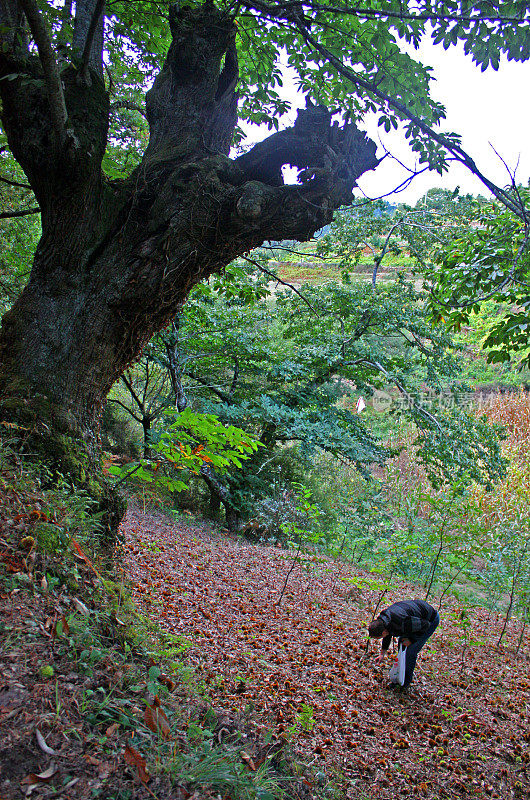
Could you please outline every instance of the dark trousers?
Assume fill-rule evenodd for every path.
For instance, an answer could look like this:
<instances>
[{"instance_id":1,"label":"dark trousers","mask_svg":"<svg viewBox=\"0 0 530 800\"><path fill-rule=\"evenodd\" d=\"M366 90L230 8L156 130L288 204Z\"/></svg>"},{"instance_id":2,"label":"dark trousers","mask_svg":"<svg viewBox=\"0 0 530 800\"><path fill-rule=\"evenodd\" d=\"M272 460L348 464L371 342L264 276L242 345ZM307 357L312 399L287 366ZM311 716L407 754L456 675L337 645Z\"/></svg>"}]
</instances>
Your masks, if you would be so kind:
<instances>
[{"instance_id":1,"label":"dark trousers","mask_svg":"<svg viewBox=\"0 0 530 800\"><path fill-rule=\"evenodd\" d=\"M436 616L425 634L406 648L406 661L405 676L403 688L407 687L412 681L414 671L416 664L418 654L439 624L440 620L439 614L436 612Z\"/></svg>"}]
</instances>

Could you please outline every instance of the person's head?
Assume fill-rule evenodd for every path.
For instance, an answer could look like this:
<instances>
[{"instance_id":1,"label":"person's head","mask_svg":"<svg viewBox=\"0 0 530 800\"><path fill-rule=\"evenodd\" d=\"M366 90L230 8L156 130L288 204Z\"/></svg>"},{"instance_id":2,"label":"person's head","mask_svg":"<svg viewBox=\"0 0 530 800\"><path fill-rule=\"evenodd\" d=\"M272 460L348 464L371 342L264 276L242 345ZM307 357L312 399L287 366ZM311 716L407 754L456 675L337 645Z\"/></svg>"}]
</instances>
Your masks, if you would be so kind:
<instances>
[{"instance_id":1,"label":"person's head","mask_svg":"<svg viewBox=\"0 0 530 800\"><path fill-rule=\"evenodd\" d=\"M374 638L381 638L388 634L387 633L384 622L379 618L377 618L371 622L368 627L368 631L369 637Z\"/></svg>"}]
</instances>

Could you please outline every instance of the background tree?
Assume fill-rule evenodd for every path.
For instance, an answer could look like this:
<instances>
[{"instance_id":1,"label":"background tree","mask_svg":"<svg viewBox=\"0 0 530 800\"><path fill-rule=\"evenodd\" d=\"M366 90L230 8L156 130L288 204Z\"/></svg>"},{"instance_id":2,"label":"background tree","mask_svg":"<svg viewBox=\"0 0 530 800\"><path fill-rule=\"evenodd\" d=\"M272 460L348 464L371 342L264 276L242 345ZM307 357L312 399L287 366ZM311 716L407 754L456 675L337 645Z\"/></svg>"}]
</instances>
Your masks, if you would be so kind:
<instances>
[{"instance_id":1,"label":"background tree","mask_svg":"<svg viewBox=\"0 0 530 800\"><path fill-rule=\"evenodd\" d=\"M435 263L428 272L430 283L432 308L436 319L442 319L454 331L466 325L489 303L489 319L481 344L489 361L494 363L514 361L523 367L530 365L530 231L528 227L529 217L521 218L498 203L482 204L474 226L465 229L439 249ZM523 208L530 209L530 191L522 187L515 187L514 192Z\"/></svg>"},{"instance_id":2,"label":"background tree","mask_svg":"<svg viewBox=\"0 0 530 800\"><path fill-rule=\"evenodd\" d=\"M468 232L471 226L477 223L483 198L475 198L470 195L460 196L458 188L453 191L442 189L431 189L412 207L405 204L394 206L383 200L369 201L362 199L356 200L349 208L340 210L336 215L329 230L319 243L319 251L325 255L332 254L338 257L342 268L347 271L355 267L367 250L373 255L372 285L376 283L379 270L390 256L404 255L407 267L423 272L432 265L437 254L454 240Z\"/></svg>"},{"instance_id":3,"label":"background tree","mask_svg":"<svg viewBox=\"0 0 530 800\"><path fill-rule=\"evenodd\" d=\"M167 371L160 368L150 354L151 349L149 345L141 358L132 368L127 369L120 379L120 386L124 388L124 393L114 391L108 399L108 403L115 404L120 407L138 423L142 426L142 447L144 456L148 457L150 453L152 426L168 407L175 403L172 396L170 379Z\"/></svg>"},{"instance_id":4,"label":"background tree","mask_svg":"<svg viewBox=\"0 0 530 800\"><path fill-rule=\"evenodd\" d=\"M454 133L436 132L445 110L429 96L429 71L399 50L398 37L416 45L426 32L445 47L460 41L481 67L497 67L502 53L519 60L528 58L528 8L521 2L474 3L406 4L385 0L365 8L317 2L198 4L155 6L143 1L113 4L107 15L102 0L84 0L61 7L32 0L1 0L0 90L3 126L11 152L24 171L41 211L42 231L28 285L4 318L0 338L0 390L2 416L30 428L34 447L39 444L104 502L105 490L92 470L98 454L97 423L107 392L152 335L172 318L195 283L222 269L239 254L269 239L306 239L330 220L334 209L349 202L358 176L376 166L375 146L357 129L356 120L374 109L387 129L402 123L421 161L442 172L450 156L472 169L507 206L518 212L516 200L481 175ZM292 127L276 133L236 158L229 159L230 146L239 139L238 118L277 127L289 104L281 97L281 55L285 52L309 103ZM284 186L281 169L287 163L300 169L299 185ZM106 523L111 531L122 510L115 506ZM339 114L336 123L324 104Z\"/></svg>"},{"instance_id":5,"label":"background tree","mask_svg":"<svg viewBox=\"0 0 530 800\"><path fill-rule=\"evenodd\" d=\"M459 407L459 364L451 353L451 338L428 322L426 305L420 293L403 281L375 287L357 283L331 283L275 292L265 303L263 293L267 291L253 268L230 267L228 289L222 280L195 288L180 316L178 353L184 392L191 407L217 416L222 422L242 428L264 443L242 468L218 479L207 466L202 472L213 498L212 508L223 505L232 525L238 527L241 518L255 517L265 498L279 498L279 471L284 489L317 474L322 457L352 465L368 476L375 464L382 465L393 452L385 443L394 419L410 419L418 433L414 447L435 485L450 480L488 482L504 472L494 431ZM357 414L355 405L360 393L367 399L382 389L388 402L382 422L377 415ZM159 364L165 361L164 348L160 344Z\"/></svg>"}]
</instances>

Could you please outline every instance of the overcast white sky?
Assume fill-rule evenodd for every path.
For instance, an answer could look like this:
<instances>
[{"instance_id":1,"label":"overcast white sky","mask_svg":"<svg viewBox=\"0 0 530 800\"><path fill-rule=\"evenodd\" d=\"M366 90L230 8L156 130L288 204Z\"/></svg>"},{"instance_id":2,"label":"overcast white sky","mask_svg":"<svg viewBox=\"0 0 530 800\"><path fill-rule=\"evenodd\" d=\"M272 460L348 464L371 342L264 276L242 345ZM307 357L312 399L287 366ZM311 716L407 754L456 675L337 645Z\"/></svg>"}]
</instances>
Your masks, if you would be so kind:
<instances>
[{"instance_id":1,"label":"overcast white sky","mask_svg":"<svg viewBox=\"0 0 530 800\"><path fill-rule=\"evenodd\" d=\"M521 63L502 60L498 71L489 70L482 72L473 63L471 57L464 55L463 48L453 47L446 51L427 40L413 57L433 68L435 81L431 84L433 97L446 105L447 117L440 130L461 133L463 147L474 159L481 171L491 180L502 187L511 182L506 169L490 145L490 142L512 170L518 165L516 176L517 182L527 185L530 175L530 104L528 100L528 88L530 84L530 62ZM461 192L490 196L488 190L463 167L455 165L442 177L431 171L415 178L408 189L386 199L392 202L403 202L414 204L429 188L442 186L452 190L459 184ZM376 170L367 173L358 181L363 193L372 198L385 195L399 185L408 174L396 163L388 158ZM402 134L397 130L385 135L375 118L365 121L365 130L378 143L380 138L386 148L411 168L415 166L414 157ZM304 107L304 97L295 98L296 90L288 74L284 74L284 86L294 105ZM264 138L270 132L247 128L252 139Z\"/></svg>"},{"instance_id":2,"label":"overcast white sky","mask_svg":"<svg viewBox=\"0 0 530 800\"><path fill-rule=\"evenodd\" d=\"M506 169L491 147L490 142L512 170L520 160L515 179L526 185L530 175L530 105L526 99L530 82L530 64L502 61L498 71L489 70L482 72L462 50L454 47L447 51L428 42L422 46L419 61L434 68L433 97L445 104L447 116L442 129L461 133L463 147L474 159L480 169L489 179L502 186L510 182ZM408 190L387 199L413 204L431 187L442 186L452 189L459 185L462 192L489 195L488 190L462 166L453 166L443 178L435 173L427 173L416 178ZM386 159L376 171L367 173L359 180L359 184L368 197L383 195L398 185L405 176L402 168ZM368 134L377 142L380 135L387 149L410 166L414 165L412 153L398 133L384 134L375 122L366 126Z\"/></svg>"}]
</instances>

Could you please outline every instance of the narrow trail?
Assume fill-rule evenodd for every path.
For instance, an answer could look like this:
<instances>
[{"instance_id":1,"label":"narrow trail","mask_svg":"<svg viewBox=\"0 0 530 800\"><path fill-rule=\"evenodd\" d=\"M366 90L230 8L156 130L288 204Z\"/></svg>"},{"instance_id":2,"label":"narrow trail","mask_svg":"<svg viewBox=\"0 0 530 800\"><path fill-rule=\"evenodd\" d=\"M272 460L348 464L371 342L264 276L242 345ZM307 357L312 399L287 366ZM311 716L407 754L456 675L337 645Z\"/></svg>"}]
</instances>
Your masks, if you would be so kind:
<instances>
[{"instance_id":1,"label":"narrow trail","mask_svg":"<svg viewBox=\"0 0 530 800\"><path fill-rule=\"evenodd\" d=\"M500 627L488 621L485 610L473 610L469 626L461 620L461 609L456 605L443 607L441 625L420 656L411 693L401 696L384 689L391 658L380 670L372 667L377 642L366 655L366 629L377 593L354 585L366 573L321 556L304 555L292 573L280 606L277 602L294 555L289 551L237 541L206 526L176 523L159 514L145 514L132 509L122 525L126 540L125 571L133 586L133 598L138 607L169 632L185 638L189 644L185 659L196 668L210 694L213 707L259 714L264 733L288 738L304 764L311 764L323 783L337 779L343 787L341 797L359 800L366 798L507 798L528 796L530 785L530 645L528 634L516 658L519 626L511 622L502 649L494 649ZM384 605L414 593L399 586L385 598Z\"/></svg>"}]
</instances>

